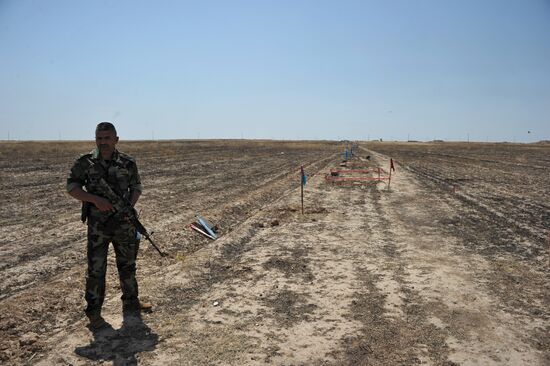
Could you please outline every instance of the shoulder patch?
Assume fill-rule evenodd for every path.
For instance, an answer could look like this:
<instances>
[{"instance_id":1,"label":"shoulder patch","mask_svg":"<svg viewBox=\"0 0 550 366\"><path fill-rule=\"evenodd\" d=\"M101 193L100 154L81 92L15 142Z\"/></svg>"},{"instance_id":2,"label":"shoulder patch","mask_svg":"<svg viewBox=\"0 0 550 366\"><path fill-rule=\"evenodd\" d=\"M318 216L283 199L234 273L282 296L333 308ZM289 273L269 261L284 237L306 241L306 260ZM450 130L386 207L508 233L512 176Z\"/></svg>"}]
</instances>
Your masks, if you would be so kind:
<instances>
[{"instance_id":1,"label":"shoulder patch","mask_svg":"<svg viewBox=\"0 0 550 366\"><path fill-rule=\"evenodd\" d=\"M84 153L86 154L82 154L76 159L79 160L91 159L93 155L92 153Z\"/></svg>"},{"instance_id":2,"label":"shoulder patch","mask_svg":"<svg viewBox=\"0 0 550 366\"><path fill-rule=\"evenodd\" d=\"M121 159L128 160L134 163L135 163L135 159L131 156L125 153L119 152L119 156Z\"/></svg>"}]
</instances>

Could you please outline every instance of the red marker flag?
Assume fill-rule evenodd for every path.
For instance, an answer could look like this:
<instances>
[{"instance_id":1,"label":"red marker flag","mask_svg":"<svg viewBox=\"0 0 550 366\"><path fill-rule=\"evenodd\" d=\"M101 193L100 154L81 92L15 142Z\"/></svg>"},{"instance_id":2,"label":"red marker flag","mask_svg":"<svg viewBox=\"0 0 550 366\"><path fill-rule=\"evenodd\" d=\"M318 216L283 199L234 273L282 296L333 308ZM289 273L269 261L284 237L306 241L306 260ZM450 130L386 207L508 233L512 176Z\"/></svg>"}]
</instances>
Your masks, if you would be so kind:
<instances>
[{"instance_id":1,"label":"red marker flag","mask_svg":"<svg viewBox=\"0 0 550 366\"><path fill-rule=\"evenodd\" d=\"M390 170L396 171L395 170L393 159L390 159Z\"/></svg>"}]
</instances>

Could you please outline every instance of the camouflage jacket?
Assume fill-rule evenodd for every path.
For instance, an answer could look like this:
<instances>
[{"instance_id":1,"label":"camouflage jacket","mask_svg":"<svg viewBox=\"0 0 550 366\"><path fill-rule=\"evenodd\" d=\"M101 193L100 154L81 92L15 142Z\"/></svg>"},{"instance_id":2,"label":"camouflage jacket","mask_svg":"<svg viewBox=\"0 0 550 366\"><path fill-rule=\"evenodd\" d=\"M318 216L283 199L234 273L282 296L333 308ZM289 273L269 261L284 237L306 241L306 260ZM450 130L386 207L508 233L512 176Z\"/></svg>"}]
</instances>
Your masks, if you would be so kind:
<instances>
[{"instance_id":1,"label":"camouflage jacket","mask_svg":"<svg viewBox=\"0 0 550 366\"><path fill-rule=\"evenodd\" d=\"M135 160L128 155L115 150L112 159L108 161L103 159L97 148L88 153L83 155L76 160L72 167L68 177L66 189L69 192L77 186L84 187L86 191L94 195L103 196L97 186L94 185L95 178L103 177L112 189L119 195L129 199L132 191L142 191L141 184L137 166ZM107 215L110 213L101 213L95 206L91 205L91 212L94 216L101 215Z\"/></svg>"}]
</instances>

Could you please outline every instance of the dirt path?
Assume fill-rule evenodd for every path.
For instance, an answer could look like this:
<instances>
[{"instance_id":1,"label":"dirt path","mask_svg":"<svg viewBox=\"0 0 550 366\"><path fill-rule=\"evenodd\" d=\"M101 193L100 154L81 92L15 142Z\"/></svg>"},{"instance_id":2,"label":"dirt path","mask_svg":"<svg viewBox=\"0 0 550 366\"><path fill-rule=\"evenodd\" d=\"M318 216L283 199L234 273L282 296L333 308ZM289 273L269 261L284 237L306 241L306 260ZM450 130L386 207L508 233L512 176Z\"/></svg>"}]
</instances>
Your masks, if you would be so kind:
<instances>
[{"instance_id":1,"label":"dirt path","mask_svg":"<svg viewBox=\"0 0 550 366\"><path fill-rule=\"evenodd\" d=\"M326 184L322 173L327 169L320 166L306 187L306 215L299 213L299 189L287 190L269 205L254 211L228 234L196 251L181 255L177 260L163 261L141 267L141 291L154 299L155 313L144 315L142 322L132 318L122 322L118 299L111 297L106 304L105 317L114 327L93 335L84 328L82 320L67 324L45 342L46 353L35 358L40 365L61 364L84 365L110 360L116 365L249 365L360 365L430 364L435 365L543 365L550 363L549 271L543 267L532 266L518 254L499 249L497 237L492 232L490 218L450 194L422 181L414 174L397 167L390 192L383 185L364 187L333 187ZM388 166L387 157L370 152L376 165Z\"/></svg>"}]
</instances>

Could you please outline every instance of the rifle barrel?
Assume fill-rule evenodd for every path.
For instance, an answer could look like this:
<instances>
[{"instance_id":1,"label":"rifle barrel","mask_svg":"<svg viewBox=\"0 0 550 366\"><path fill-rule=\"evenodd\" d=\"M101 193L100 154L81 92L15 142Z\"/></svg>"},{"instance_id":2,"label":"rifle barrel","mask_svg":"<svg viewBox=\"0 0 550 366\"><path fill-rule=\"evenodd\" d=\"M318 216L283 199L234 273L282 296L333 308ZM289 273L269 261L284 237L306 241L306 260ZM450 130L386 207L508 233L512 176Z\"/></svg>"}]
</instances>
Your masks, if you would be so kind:
<instances>
[{"instance_id":1,"label":"rifle barrel","mask_svg":"<svg viewBox=\"0 0 550 366\"><path fill-rule=\"evenodd\" d=\"M152 239L149 234L143 236L145 236L145 237L158 252L162 257L166 256L166 253L162 252L160 249Z\"/></svg>"}]
</instances>

